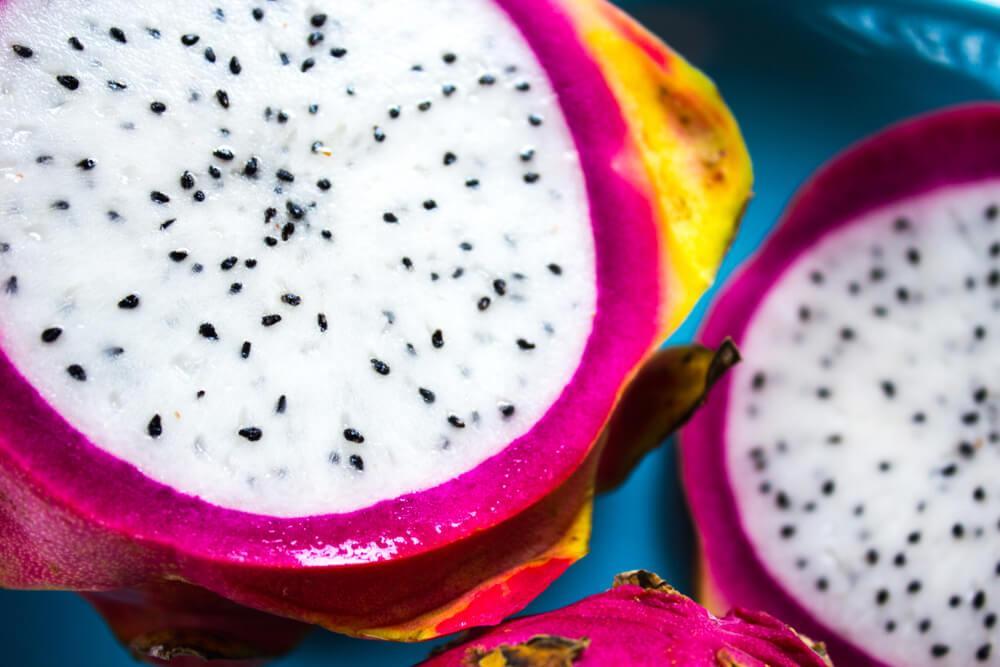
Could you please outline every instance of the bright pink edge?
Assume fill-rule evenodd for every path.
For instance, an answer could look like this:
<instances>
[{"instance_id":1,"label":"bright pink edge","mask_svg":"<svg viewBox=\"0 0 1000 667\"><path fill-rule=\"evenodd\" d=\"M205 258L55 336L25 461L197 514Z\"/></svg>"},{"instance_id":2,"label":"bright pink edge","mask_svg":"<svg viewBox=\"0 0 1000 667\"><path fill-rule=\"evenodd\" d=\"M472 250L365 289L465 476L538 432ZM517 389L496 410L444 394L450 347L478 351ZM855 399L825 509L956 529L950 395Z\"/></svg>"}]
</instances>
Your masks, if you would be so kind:
<instances>
[{"instance_id":1,"label":"bright pink edge","mask_svg":"<svg viewBox=\"0 0 1000 667\"><path fill-rule=\"evenodd\" d=\"M727 647L740 664L749 667L822 667L822 659L784 624L764 613L737 611L722 619L716 619L693 601L683 596L645 590L637 586L628 585L584 599L567 607L543 614L513 620L427 661L423 667L456 667L467 664L465 657L469 648L480 647L490 650L502 644L518 644L538 635L552 635L573 639L587 638L591 643L576 663L579 667L598 666L683 665L687 667L717 667L719 650Z\"/></svg>"},{"instance_id":2,"label":"bright pink edge","mask_svg":"<svg viewBox=\"0 0 1000 667\"><path fill-rule=\"evenodd\" d=\"M661 290L656 220L641 185L630 182L613 168L617 157L629 144L627 125L598 67L581 44L568 17L555 0L495 0L515 22L549 74L574 137L586 177L597 257L598 299L593 329L573 381L532 431L468 473L432 489L417 492L350 513L286 519L250 514L218 507L147 478L131 465L106 453L67 423L29 384L0 350L0 456L21 468L42 494L84 519L122 536L176 549L180 555L282 568L302 567L294 553L317 550L330 559L361 563L392 557L394 561L448 544L514 516L546 495L578 469L600 431L625 377L655 343ZM351 547L377 546L350 560Z\"/></svg>"},{"instance_id":3,"label":"bright pink edge","mask_svg":"<svg viewBox=\"0 0 1000 667\"><path fill-rule=\"evenodd\" d=\"M1000 104L982 103L949 109L907 121L854 146L825 167L798 192L778 228L756 257L732 280L710 312L700 339L710 346L730 335L739 346L762 298L795 261L828 234L842 228L873 209L948 185L977 181L1000 175ZM688 499L704 545L712 578L728 603L767 610L815 639L828 642L833 663L860 666L885 666L858 646L848 643L810 614L772 578L754 550L742 526L725 459L725 429L732 376L727 376L714 390L705 406L682 432L683 478Z\"/></svg>"}]
</instances>

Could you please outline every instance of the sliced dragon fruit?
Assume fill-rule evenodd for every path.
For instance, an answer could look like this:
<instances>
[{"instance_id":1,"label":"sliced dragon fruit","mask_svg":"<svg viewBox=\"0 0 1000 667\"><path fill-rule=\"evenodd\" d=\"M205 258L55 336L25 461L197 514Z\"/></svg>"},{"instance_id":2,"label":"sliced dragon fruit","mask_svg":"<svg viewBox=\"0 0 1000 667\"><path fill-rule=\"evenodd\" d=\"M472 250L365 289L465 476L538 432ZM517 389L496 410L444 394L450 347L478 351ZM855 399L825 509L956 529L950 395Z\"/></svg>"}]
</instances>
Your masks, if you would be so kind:
<instances>
[{"instance_id":1,"label":"sliced dragon fruit","mask_svg":"<svg viewBox=\"0 0 1000 667\"><path fill-rule=\"evenodd\" d=\"M737 610L723 618L717 618L650 572L640 570L617 575L611 591L589 597L565 608L534 616L513 620L453 647L423 663L424 667L550 667L626 665L636 667L658 667L666 664L692 667L830 667L823 645L812 641L765 613Z\"/></svg>"},{"instance_id":2,"label":"sliced dragon fruit","mask_svg":"<svg viewBox=\"0 0 1000 667\"><path fill-rule=\"evenodd\" d=\"M199 618L198 607L227 608L228 601L360 636L418 640L501 619L524 605L585 551L601 431L626 381L710 283L750 191L749 161L737 127L709 80L608 4L594 0L406 0L153 2L7 0L0 5L0 493L0 584L13 587L85 589L124 639L143 655L199 654L240 641L265 650L255 625Z\"/></svg>"},{"instance_id":3,"label":"sliced dragon fruit","mask_svg":"<svg viewBox=\"0 0 1000 667\"><path fill-rule=\"evenodd\" d=\"M685 483L703 545L706 595L720 608L730 603L762 608L829 642L832 660L852 665L921 666L995 664L999 656L1000 528L997 505L1000 458L997 316L1000 302L1000 105L986 104L944 111L897 126L847 152L819 173L799 194L774 236L728 288L713 309L703 334L706 341L735 336L746 364L725 379L682 435Z\"/></svg>"}]
</instances>

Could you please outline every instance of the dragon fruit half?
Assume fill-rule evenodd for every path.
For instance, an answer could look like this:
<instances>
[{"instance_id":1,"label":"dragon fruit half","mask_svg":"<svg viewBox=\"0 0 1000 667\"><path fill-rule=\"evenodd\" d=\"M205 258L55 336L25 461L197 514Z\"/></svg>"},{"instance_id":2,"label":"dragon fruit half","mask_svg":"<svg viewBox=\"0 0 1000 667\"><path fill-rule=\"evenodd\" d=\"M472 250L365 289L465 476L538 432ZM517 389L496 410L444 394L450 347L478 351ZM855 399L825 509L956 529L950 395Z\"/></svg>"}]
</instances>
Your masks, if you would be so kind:
<instances>
[{"instance_id":1,"label":"dragon fruit half","mask_svg":"<svg viewBox=\"0 0 1000 667\"><path fill-rule=\"evenodd\" d=\"M727 289L711 313L703 337L709 341L734 336L746 362L722 382L682 436L685 483L703 544L706 594L719 608L731 603L763 609L828 642L834 663L901 667L995 665L1000 659L1000 515L997 500L1000 495L1000 347L996 314L1000 311L1000 104L982 104L948 110L907 122L853 148L819 173L800 193L772 239Z\"/></svg>"},{"instance_id":2,"label":"dragon fruit half","mask_svg":"<svg viewBox=\"0 0 1000 667\"><path fill-rule=\"evenodd\" d=\"M265 615L274 614L359 636L415 641L502 619L522 607L586 550L591 495L601 447L627 458L628 448L601 433L626 382L710 283L750 192L750 165L737 126L709 81L621 13L599 0L216 0L139 1L5 0L0 9L0 585L84 590L140 656L240 658L279 652L295 641L303 626ZM695 348L677 360L707 372L712 353ZM707 377L702 378L677 393L696 401Z\"/></svg>"},{"instance_id":3,"label":"dragon fruit half","mask_svg":"<svg viewBox=\"0 0 1000 667\"><path fill-rule=\"evenodd\" d=\"M645 666L680 665L690 667L830 667L830 662L821 643L814 643L766 613L736 610L723 618L717 618L650 572L640 570L617 575L611 591L592 596L565 608L535 616L516 619L452 647L424 663L424 667L530 667Z\"/></svg>"}]
</instances>

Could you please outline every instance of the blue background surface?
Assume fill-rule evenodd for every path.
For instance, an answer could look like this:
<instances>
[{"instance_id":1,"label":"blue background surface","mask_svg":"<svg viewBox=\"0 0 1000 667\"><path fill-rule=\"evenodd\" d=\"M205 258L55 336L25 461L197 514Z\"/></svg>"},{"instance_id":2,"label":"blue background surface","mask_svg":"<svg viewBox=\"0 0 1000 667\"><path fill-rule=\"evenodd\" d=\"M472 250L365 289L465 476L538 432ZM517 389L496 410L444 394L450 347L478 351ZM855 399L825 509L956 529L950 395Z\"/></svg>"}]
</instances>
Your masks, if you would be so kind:
<instances>
[{"instance_id":1,"label":"blue background surface","mask_svg":"<svg viewBox=\"0 0 1000 667\"><path fill-rule=\"evenodd\" d=\"M723 271L727 275L760 243L795 189L817 166L849 143L907 115L965 100L995 98L1000 79L1000 0L888 0L861 2L826 0L664 0L620 3L714 78L740 120L756 166L756 196ZM674 448L668 445L649 457L624 487L597 500L591 554L572 568L530 607L530 612L551 609L606 588L615 572L640 567L656 571L683 590L690 591L693 537L678 484ZM69 593L0 591L0 665L13 667L102 666L135 665L81 598ZM292 655L276 663L281 667L356 665L371 667L410 665L425 657L429 646L374 643L316 632ZM704 303L675 339L689 340L704 309Z\"/></svg>"}]
</instances>

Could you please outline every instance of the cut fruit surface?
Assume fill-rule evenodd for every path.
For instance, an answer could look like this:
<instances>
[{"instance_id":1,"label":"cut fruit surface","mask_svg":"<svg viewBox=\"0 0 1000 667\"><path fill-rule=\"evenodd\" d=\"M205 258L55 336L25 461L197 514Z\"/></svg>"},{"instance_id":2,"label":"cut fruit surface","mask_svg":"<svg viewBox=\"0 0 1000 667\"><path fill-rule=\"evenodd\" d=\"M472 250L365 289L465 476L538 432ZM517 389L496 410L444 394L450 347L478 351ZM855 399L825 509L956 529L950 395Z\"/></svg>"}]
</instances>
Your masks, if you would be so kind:
<instances>
[{"instance_id":1,"label":"cut fruit surface","mask_svg":"<svg viewBox=\"0 0 1000 667\"><path fill-rule=\"evenodd\" d=\"M893 128L839 157L806 186L761 254L735 279L709 317L704 339L732 334L739 344L745 363L725 380L684 434L685 480L704 545L710 588L731 604L759 605L829 642L833 659L861 665L989 665L998 644L994 599L998 594L1000 530L995 503L1000 457L996 378L1000 369L996 335L1000 273L1000 164L994 151L1000 143L1000 106L985 105L942 112ZM708 479L726 481L712 491Z\"/></svg>"}]
</instances>

